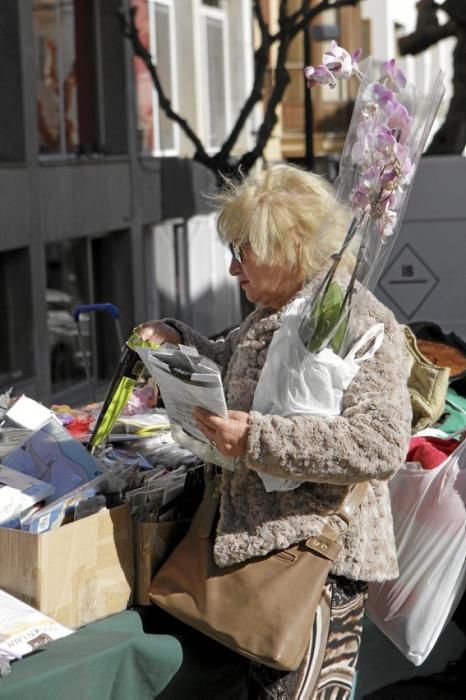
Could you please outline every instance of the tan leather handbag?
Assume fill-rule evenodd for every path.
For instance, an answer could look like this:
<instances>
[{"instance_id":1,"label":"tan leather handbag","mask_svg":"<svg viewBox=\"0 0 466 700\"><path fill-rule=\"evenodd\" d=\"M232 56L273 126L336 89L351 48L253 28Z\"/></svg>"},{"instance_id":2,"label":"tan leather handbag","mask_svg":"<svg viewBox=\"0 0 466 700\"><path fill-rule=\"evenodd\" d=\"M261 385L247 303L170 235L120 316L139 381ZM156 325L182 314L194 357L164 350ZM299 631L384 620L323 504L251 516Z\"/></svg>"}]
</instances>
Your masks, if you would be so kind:
<instances>
[{"instance_id":1,"label":"tan leather handbag","mask_svg":"<svg viewBox=\"0 0 466 700\"><path fill-rule=\"evenodd\" d=\"M214 527L218 506L215 484L213 479L207 484L203 500L187 533L153 579L149 595L153 602L180 620L246 657L275 668L288 671L297 669L306 651L315 615L331 565L342 549L336 541L341 533L327 524L320 536L311 538L288 549L225 568L218 567L213 560ZM346 528L353 514L361 502L367 487L365 482L353 486L338 513Z\"/></svg>"},{"instance_id":2,"label":"tan leather handbag","mask_svg":"<svg viewBox=\"0 0 466 700\"><path fill-rule=\"evenodd\" d=\"M449 384L450 369L446 367L441 367L434 364L422 354L418 346L416 337L408 326L403 326L408 357L410 364L410 374L408 380L408 387L413 411L412 426L412 432L418 432L434 424L440 417L444 411L447 392Z\"/></svg>"}]
</instances>

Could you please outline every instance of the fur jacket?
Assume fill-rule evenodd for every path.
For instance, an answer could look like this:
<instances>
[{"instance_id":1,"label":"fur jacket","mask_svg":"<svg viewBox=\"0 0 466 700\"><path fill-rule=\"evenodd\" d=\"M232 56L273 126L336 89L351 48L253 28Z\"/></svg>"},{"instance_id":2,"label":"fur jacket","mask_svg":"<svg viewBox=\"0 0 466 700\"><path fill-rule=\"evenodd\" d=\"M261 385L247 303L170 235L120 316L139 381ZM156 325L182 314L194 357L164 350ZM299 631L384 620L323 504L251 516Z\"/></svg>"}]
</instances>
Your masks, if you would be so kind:
<instances>
[{"instance_id":1,"label":"fur jacket","mask_svg":"<svg viewBox=\"0 0 466 700\"><path fill-rule=\"evenodd\" d=\"M402 331L391 312L366 290L355 295L351 317L351 332L355 341L375 323L384 323L384 339L382 345L372 358L363 362L359 371L344 394L341 415L329 421L317 416L295 416L287 418L251 411L255 388L274 332L279 328L286 306L278 311L260 306L236 329L220 340L210 341L181 322L165 319L181 332L184 344L196 346L200 353L214 360L222 367L228 409L251 412L247 451L234 472L223 470L220 513L214 548L214 556L218 566L226 566L284 548L320 533L326 521L338 508L352 483L369 480L369 486L357 513L340 539L343 549L332 568L332 573L357 580L380 581L398 577L398 570L391 510L387 482L404 461L410 436L411 408L407 386L408 364ZM267 493L255 469L271 475L299 480L305 482L293 491ZM313 295L318 284L314 281L305 286L296 296ZM340 519L333 516L332 524L338 527Z\"/></svg>"}]
</instances>

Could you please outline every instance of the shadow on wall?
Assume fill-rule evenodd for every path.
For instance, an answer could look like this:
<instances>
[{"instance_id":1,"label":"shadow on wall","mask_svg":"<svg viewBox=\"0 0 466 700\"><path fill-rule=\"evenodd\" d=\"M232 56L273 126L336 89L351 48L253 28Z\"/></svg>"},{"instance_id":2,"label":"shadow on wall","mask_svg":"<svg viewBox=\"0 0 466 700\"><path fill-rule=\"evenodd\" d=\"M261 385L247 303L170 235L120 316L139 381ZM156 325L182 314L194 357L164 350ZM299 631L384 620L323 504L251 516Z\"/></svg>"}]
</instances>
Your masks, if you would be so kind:
<instances>
[{"instance_id":1,"label":"shadow on wall","mask_svg":"<svg viewBox=\"0 0 466 700\"><path fill-rule=\"evenodd\" d=\"M208 198L216 192L216 184L214 174L204 166L188 158L163 157L161 161L162 165L162 205L163 219L167 219L179 217L186 219L201 214L207 214L213 211L213 202Z\"/></svg>"},{"instance_id":2,"label":"shadow on wall","mask_svg":"<svg viewBox=\"0 0 466 700\"><path fill-rule=\"evenodd\" d=\"M241 324L241 315L238 302L231 285L224 284L214 289L207 289L203 294L191 299L189 307L177 307L172 298L165 294L163 290L159 290L159 305L161 318L168 317L176 318L187 323L195 330L208 337L220 337L224 335L223 331L231 329ZM239 286L238 288L238 299L239 297Z\"/></svg>"},{"instance_id":3,"label":"shadow on wall","mask_svg":"<svg viewBox=\"0 0 466 700\"><path fill-rule=\"evenodd\" d=\"M220 240L217 234L214 214L194 216L186 222L180 219L166 221L151 230L147 238L146 261L146 277L148 281L148 313L151 318L175 317L184 321L205 335L212 335L227 327L239 325L241 318L240 289L237 280L229 275L228 271L231 259L228 249Z\"/></svg>"}]
</instances>

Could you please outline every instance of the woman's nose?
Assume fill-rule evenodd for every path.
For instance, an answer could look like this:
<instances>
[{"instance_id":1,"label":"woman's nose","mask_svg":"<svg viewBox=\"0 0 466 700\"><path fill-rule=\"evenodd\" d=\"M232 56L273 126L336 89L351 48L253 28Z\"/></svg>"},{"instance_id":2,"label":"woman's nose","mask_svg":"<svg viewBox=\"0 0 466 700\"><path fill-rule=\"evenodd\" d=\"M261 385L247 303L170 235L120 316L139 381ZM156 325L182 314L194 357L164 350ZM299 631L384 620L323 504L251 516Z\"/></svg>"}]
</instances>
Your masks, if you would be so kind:
<instances>
[{"instance_id":1,"label":"woman's nose","mask_svg":"<svg viewBox=\"0 0 466 700\"><path fill-rule=\"evenodd\" d=\"M229 274L232 276L236 276L240 274L242 268L241 267L241 263L239 263L232 255L232 257L229 268Z\"/></svg>"}]
</instances>

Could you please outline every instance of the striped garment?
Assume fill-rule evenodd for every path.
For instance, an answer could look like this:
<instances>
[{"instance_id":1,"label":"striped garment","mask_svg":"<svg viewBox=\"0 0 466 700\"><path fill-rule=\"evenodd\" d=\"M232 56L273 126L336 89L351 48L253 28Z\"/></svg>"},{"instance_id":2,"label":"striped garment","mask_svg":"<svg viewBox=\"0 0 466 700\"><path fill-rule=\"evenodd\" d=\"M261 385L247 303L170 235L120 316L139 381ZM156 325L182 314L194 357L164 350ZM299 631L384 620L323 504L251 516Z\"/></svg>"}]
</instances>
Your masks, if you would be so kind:
<instances>
[{"instance_id":1,"label":"striped garment","mask_svg":"<svg viewBox=\"0 0 466 700\"><path fill-rule=\"evenodd\" d=\"M341 577L330 576L325 589L314 622L307 652L299 668L292 673L284 673L256 663L251 663L251 674L257 690L257 700L264 700L272 698L276 700L346 700L350 698L362 634L362 625L366 595L366 584Z\"/></svg>"}]
</instances>

